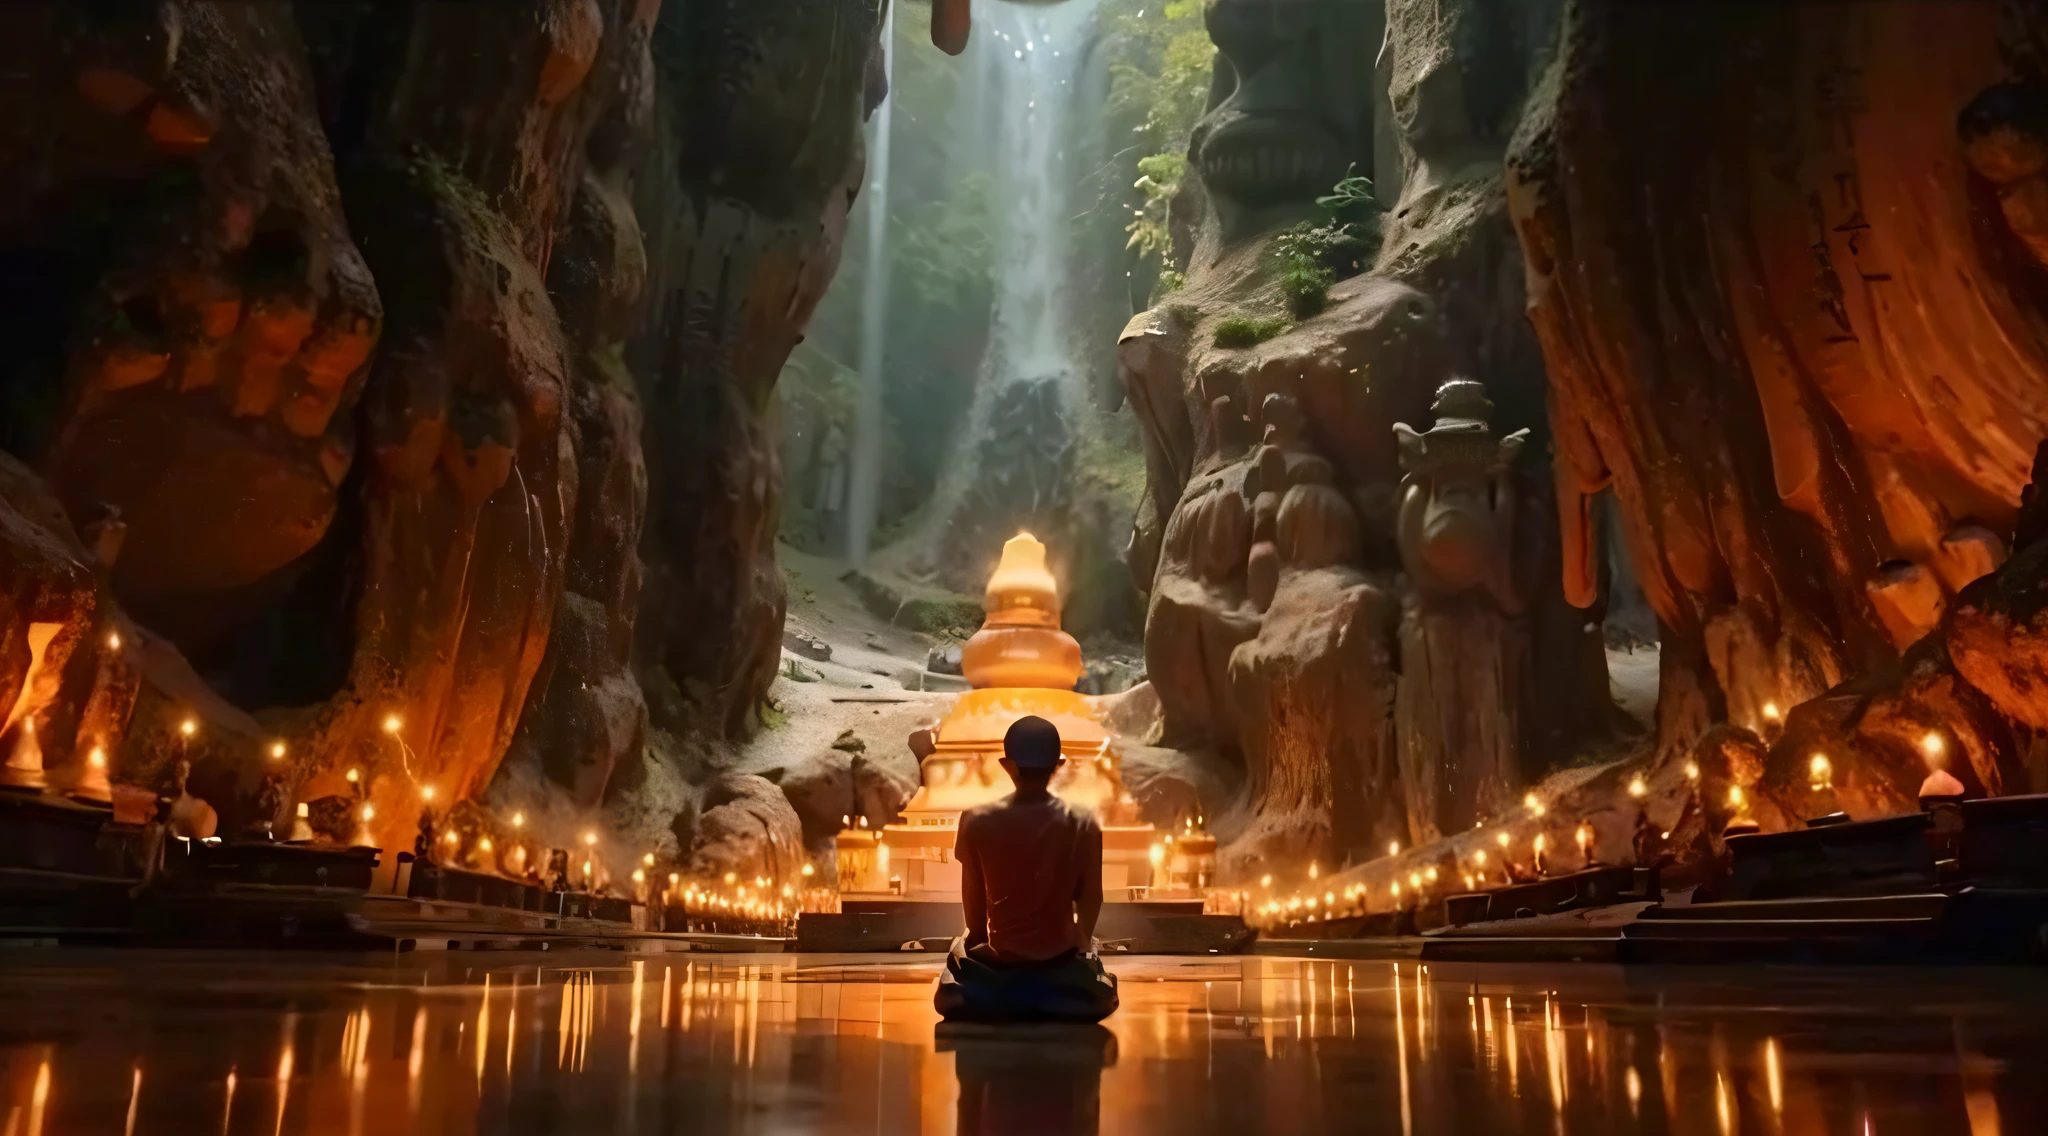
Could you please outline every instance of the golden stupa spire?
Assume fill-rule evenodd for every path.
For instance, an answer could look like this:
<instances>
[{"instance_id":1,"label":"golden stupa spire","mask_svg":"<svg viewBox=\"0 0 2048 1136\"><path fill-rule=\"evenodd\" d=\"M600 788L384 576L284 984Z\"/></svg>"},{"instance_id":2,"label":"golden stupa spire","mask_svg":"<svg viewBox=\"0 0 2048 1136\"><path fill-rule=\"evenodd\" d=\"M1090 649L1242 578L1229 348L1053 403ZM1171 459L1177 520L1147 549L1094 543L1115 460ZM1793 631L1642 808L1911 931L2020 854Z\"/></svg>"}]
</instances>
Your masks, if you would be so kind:
<instances>
[{"instance_id":1,"label":"golden stupa spire","mask_svg":"<svg viewBox=\"0 0 2048 1136\"><path fill-rule=\"evenodd\" d=\"M983 626L962 648L962 671L974 687L1073 689L1083 670L1079 644L1060 628L1061 601L1057 582L1046 565L1046 547L1029 533L1021 533L1005 543L1000 561L985 590L984 604L987 615Z\"/></svg>"}]
</instances>

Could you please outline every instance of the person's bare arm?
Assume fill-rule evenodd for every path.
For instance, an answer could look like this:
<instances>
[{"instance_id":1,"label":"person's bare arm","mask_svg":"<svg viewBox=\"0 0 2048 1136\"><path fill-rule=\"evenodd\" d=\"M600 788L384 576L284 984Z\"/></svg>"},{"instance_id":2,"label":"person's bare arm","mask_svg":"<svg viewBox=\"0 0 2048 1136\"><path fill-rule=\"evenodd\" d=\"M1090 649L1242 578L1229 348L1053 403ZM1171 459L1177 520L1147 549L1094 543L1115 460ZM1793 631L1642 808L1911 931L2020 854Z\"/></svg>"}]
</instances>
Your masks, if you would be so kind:
<instances>
[{"instance_id":1,"label":"person's bare arm","mask_svg":"<svg viewBox=\"0 0 2048 1136\"><path fill-rule=\"evenodd\" d=\"M961 896L967 936L964 944L970 948L986 942L988 937L986 891L980 863L980 855L964 817L956 838L954 853L961 869Z\"/></svg>"},{"instance_id":2,"label":"person's bare arm","mask_svg":"<svg viewBox=\"0 0 2048 1136\"><path fill-rule=\"evenodd\" d=\"M1075 903L1077 915L1076 934L1076 947L1084 954L1090 951L1103 902L1102 877L1102 833L1098 826L1090 824L1084 833L1081 860L1081 877L1078 884Z\"/></svg>"}]
</instances>

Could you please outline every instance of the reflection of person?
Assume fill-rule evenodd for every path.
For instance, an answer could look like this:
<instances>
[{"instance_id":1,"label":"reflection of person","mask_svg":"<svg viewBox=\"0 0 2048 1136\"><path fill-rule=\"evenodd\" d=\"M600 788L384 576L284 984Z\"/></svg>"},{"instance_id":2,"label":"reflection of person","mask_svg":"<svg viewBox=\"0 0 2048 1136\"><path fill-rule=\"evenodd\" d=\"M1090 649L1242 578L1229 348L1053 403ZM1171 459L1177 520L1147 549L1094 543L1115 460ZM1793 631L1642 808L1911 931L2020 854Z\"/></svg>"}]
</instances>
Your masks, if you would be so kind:
<instances>
[{"instance_id":1,"label":"reflection of person","mask_svg":"<svg viewBox=\"0 0 2048 1136\"><path fill-rule=\"evenodd\" d=\"M1102 905L1102 832L1095 816L1052 795L1048 783L1063 762L1057 728L1041 718L1029 715L1012 725L1005 736L1003 764L1017 790L1002 800L967 811L961 819L954 853L961 866L962 899L967 931L953 944L934 1004L947 1019L1099 1021L1118 1007L1116 982L1093 952L1093 933Z\"/></svg>"},{"instance_id":2,"label":"reflection of person","mask_svg":"<svg viewBox=\"0 0 2048 1136\"><path fill-rule=\"evenodd\" d=\"M952 1054L959 1092L955 1127L960 1136L1057 1133L1090 1136L1100 1130L1101 1081L1104 1070L1115 1066L1118 1054L1115 1036L1102 1025L1059 1024L1022 1027L994 1027L941 1023L935 1032L935 1052Z\"/></svg>"},{"instance_id":3,"label":"reflection of person","mask_svg":"<svg viewBox=\"0 0 2048 1136\"><path fill-rule=\"evenodd\" d=\"M960 864L968 951L981 961L994 965L1047 962L1089 950L1103 900L1101 882L1102 832L1095 818L1051 794L1048 783L1063 762L1057 728L1042 718L1027 715L1007 730L1001 763L1017 787L1011 796L968 811L961 817L954 855Z\"/></svg>"}]
</instances>

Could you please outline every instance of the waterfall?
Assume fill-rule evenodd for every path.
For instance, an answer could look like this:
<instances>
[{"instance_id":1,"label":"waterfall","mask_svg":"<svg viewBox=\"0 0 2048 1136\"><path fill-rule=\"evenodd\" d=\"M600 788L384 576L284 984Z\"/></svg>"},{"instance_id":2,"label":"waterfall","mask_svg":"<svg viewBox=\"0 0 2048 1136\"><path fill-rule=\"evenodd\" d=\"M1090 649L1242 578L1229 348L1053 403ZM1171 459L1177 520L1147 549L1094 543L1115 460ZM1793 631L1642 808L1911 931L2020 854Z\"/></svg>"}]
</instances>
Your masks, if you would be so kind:
<instances>
[{"instance_id":1,"label":"waterfall","mask_svg":"<svg viewBox=\"0 0 2048 1136\"><path fill-rule=\"evenodd\" d=\"M875 110L869 141L868 242L864 278L858 370L858 396L854 423L846 523L846 556L855 569L866 566L876 516L880 478L883 368L889 285L888 236L889 180L894 98L893 90ZM894 75L896 3L889 3L881 32L882 65L885 82L893 85Z\"/></svg>"},{"instance_id":2,"label":"waterfall","mask_svg":"<svg viewBox=\"0 0 2048 1136\"><path fill-rule=\"evenodd\" d=\"M955 439L934 497L933 525L926 530L927 552L942 570L949 561L966 572L952 584L978 590L977 574L985 575L996 547L1032 516L1043 513L1063 491L1064 465L1072 439L1072 421L1065 409L1085 396L1067 294L1080 179L1069 158L1082 152L1079 99L1097 31L1097 0L1072 0L1056 6L999 2L976 4L974 42L976 89L971 104L982 167L992 176L994 213L991 332L966 421Z\"/></svg>"},{"instance_id":3,"label":"waterfall","mask_svg":"<svg viewBox=\"0 0 2048 1136\"><path fill-rule=\"evenodd\" d=\"M1077 213L1073 200L1076 180L1068 162L1069 145L1077 139L1072 118L1089 41L1095 30L1096 0L1073 0L1053 7L1000 3L982 6L981 48L991 53L989 110L995 120L994 175L1006 204L996 245L993 324L987 380L1000 384L1065 375L1075 370L1061 290L1068 278L1069 238Z\"/></svg>"}]
</instances>

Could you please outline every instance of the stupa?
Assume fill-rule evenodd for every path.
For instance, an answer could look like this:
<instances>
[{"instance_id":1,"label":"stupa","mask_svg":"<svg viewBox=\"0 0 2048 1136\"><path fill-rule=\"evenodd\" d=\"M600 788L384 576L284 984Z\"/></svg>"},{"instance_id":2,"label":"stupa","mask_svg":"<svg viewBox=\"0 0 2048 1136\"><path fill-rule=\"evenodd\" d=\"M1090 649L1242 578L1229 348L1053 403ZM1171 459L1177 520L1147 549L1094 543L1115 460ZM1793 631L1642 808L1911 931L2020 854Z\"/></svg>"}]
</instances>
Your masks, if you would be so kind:
<instances>
[{"instance_id":1,"label":"stupa","mask_svg":"<svg viewBox=\"0 0 2048 1136\"><path fill-rule=\"evenodd\" d=\"M866 891L880 874L890 893L907 899L958 901L961 869L952 854L961 812L1010 794L1014 785L999 764L1005 732L1017 719L1034 714L1057 726L1067 761L1051 785L1055 795L1096 812L1104 830L1104 898L1134 900L1152 882L1154 829L1142 821L1121 780L1117 752L1089 699L1073 690L1083 671L1079 643L1061 628L1061 598L1042 543L1026 532L1008 541L984 594L985 623L962 647L962 671L974 689L962 694L922 748L921 784L903 810L902 820L881 830L877 860L887 872L842 881L842 892Z\"/></svg>"}]
</instances>

